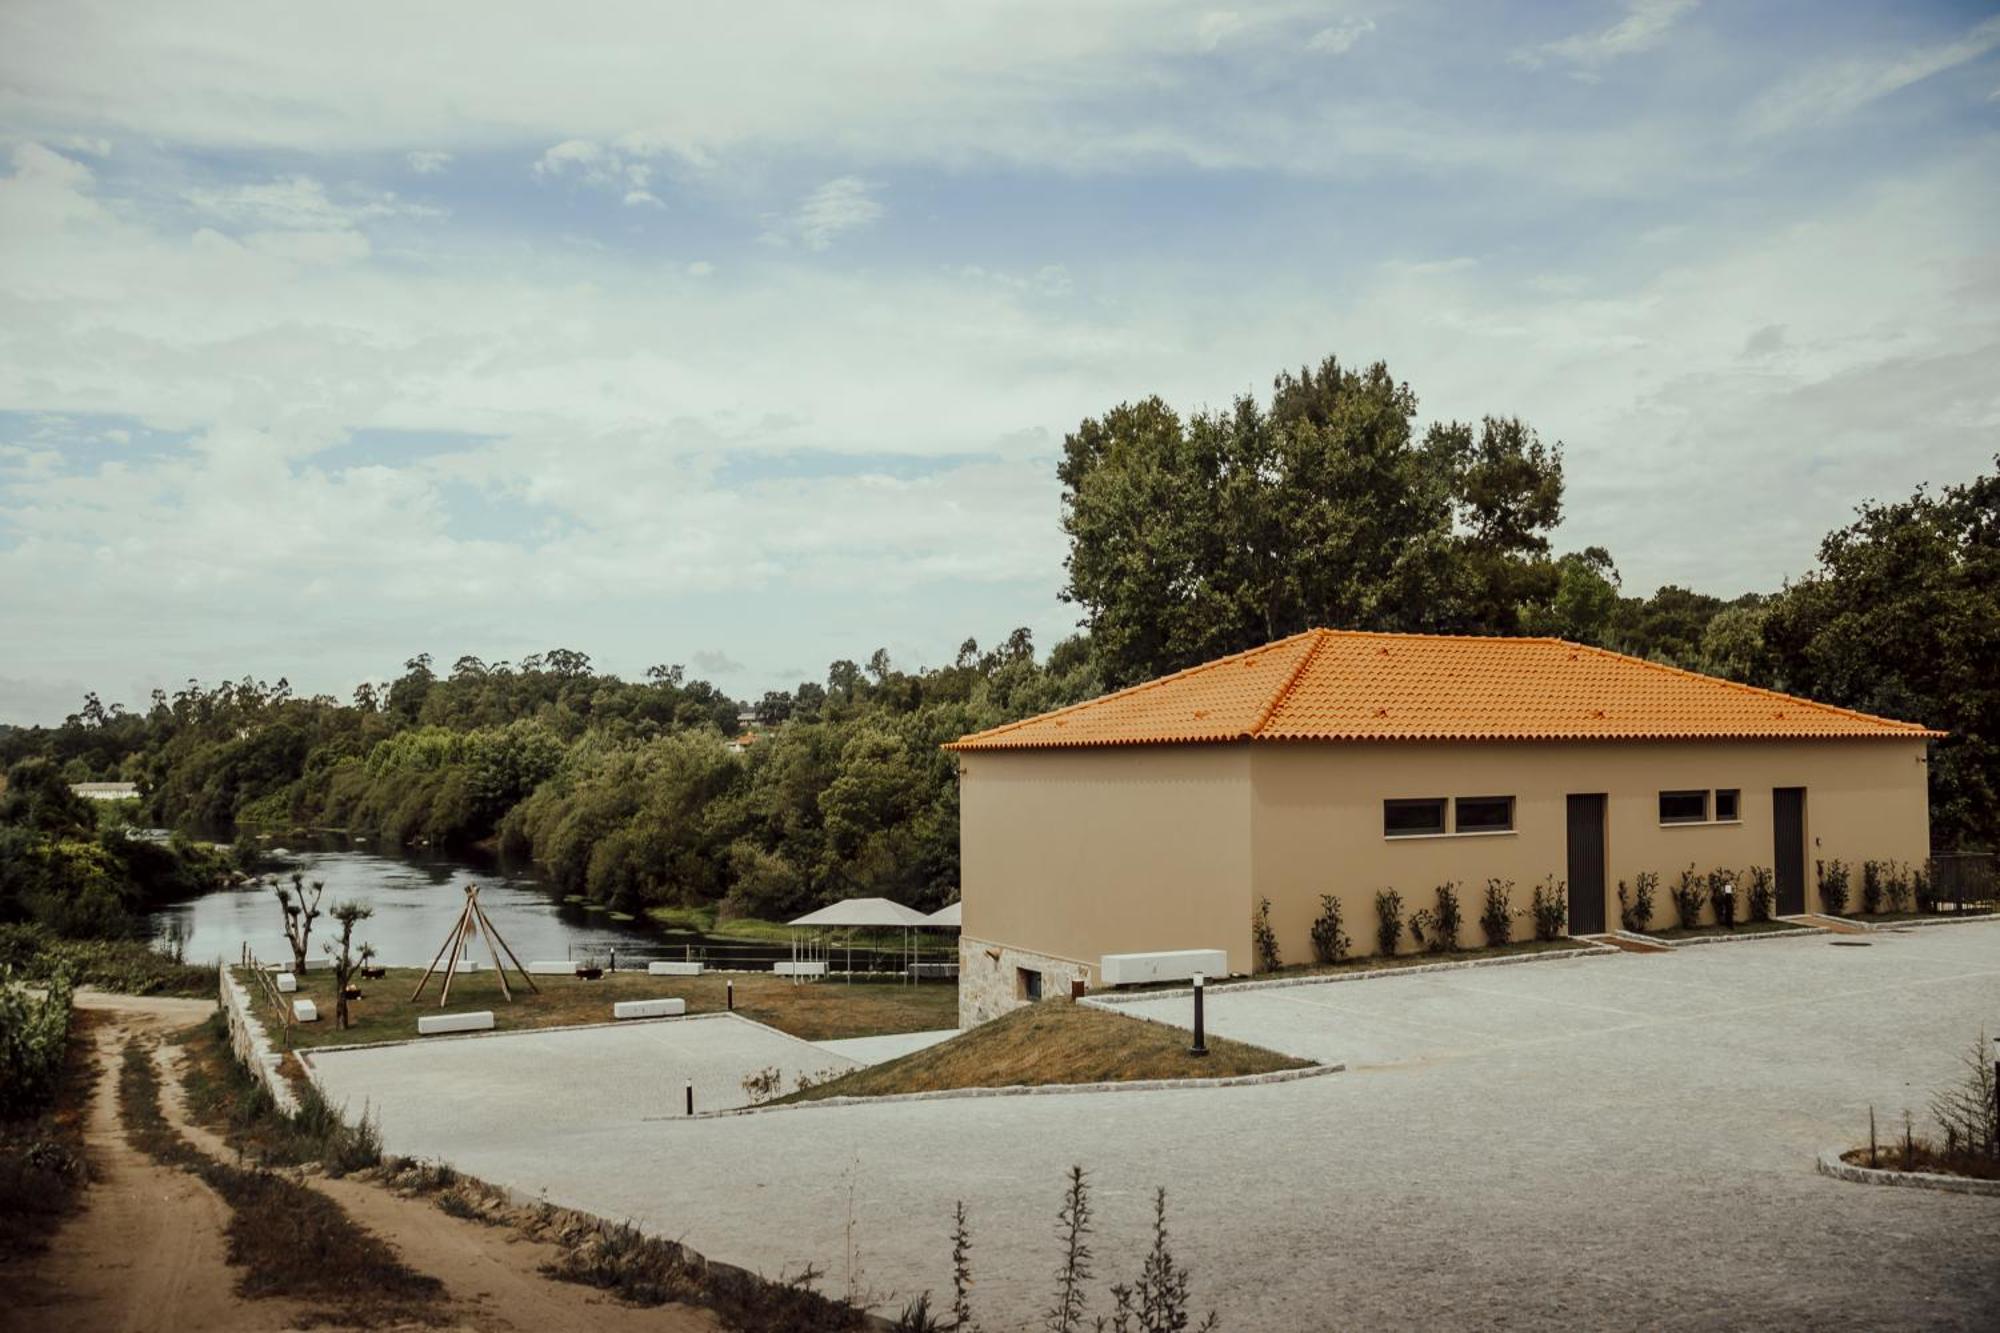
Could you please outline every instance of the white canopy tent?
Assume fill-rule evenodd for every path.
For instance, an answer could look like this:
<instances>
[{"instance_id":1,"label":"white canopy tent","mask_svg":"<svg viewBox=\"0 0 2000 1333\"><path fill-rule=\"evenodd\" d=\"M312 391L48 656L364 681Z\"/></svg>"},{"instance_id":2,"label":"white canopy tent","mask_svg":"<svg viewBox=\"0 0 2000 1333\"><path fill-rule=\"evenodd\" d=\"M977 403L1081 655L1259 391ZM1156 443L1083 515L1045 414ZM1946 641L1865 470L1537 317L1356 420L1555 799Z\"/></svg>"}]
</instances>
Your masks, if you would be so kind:
<instances>
[{"instance_id":1,"label":"white canopy tent","mask_svg":"<svg viewBox=\"0 0 2000 1333\"><path fill-rule=\"evenodd\" d=\"M789 922L793 929L793 955L795 964L802 960L801 946L806 960L814 957L815 945L824 948L819 932L846 931L848 981L852 980L852 940L854 931L869 929L901 929L904 936L905 978L914 982L916 954L913 931L933 923L926 915L892 900L877 897L841 900Z\"/></svg>"},{"instance_id":2,"label":"white canopy tent","mask_svg":"<svg viewBox=\"0 0 2000 1333\"><path fill-rule=\"evenodd\" d=\"M925 919L928 926L956 930L961 927L961 903L955 902L931 914Z\"/></svg>"}]
</instances>

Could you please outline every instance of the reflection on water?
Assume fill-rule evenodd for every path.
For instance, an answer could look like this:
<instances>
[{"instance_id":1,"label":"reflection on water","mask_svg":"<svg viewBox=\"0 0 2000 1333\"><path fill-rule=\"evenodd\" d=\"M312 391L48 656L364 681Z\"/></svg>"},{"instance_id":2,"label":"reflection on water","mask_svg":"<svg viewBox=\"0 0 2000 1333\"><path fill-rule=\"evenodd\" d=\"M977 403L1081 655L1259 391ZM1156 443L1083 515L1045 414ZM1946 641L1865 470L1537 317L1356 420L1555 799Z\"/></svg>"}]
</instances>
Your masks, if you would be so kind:
<instances>
[{"instance_id":1,"label":"reflection on water","mask_svg":"<svg viewBox=\"0 0 2000 1333\"><path fill-rule=\"evenodd\" d=\"M327 885L313 937L314 956L336 927L327 914L336 903L352 900L373 908L373 916L356 927L356 941L373 943L381 962L390 966L424 966L435 955L462 910L464 885L479 883L481 905L505 941L523 962L603 955L614 949L635 956L678 956L683 936L668 939L635 923L626 926L559 901L536 879L446 858L402 859L349 849L293 850L279 879L287 880L292 869ZM149 918L155 939L170 939L178 929L190 962L237 957L244 940L263 959L288 958L276 896L259 881L163 908ZM479 942L470 956L485 962L485 945Z\"/></svg>"}]
</instances>

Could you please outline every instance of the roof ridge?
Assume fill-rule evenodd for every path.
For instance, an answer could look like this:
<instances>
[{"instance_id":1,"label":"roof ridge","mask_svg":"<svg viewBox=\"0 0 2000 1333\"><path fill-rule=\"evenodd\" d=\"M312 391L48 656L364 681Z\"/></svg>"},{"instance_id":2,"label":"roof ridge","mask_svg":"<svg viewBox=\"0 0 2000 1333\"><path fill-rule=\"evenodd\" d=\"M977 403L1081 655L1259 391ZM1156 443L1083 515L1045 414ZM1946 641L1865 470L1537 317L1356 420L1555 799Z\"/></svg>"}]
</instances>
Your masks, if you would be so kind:
<instances>
[{"instance_id":1,"label":"roof ridge","mask_svg":"<svg viewBox=\"0 0 2000 1333\"><path fill-rule=\"evenodd\" d=\"M1708 674L1599 646L1555 639L1568 646L1636 664L1653 670L1724 687L1758 697L1801 706L1815 711L1840 715L1871 723L1915 731L1931 730L1923 723L1891 718L1762 687L1720 676Z\"/></svg>"},{"instance_id":2,"label":"roof ridge","mask_svg":"<svg viewBox=\"0 0 2000 1333\"><path fill-rule=\"evenodd\" d=\"M1322 632L1310 629L1299 633L1190 666L1169 674L1141 682L1057 709L999 725L961 738L953 744L996 736L1033 723L1045 723L1082 709L1094 707L1160 687L1189 676L1208 671L1253 655L1266 653L1306 636Z\"/></svg>"},{"instance_id":3,"label":"roof ridge","mask_svg":"<svg viewBox=\"0 0 2000 1333\"><path fill-rule=\"evenodd\" d=\"M1250 738L1258 737L1309 668L1334 631L1322 627L1304 632L1313 636L1313 643L1301 657L1285 681L1275 693L1256 721L1247 731L1246 736Z\"/></svg>"}]
</instances>

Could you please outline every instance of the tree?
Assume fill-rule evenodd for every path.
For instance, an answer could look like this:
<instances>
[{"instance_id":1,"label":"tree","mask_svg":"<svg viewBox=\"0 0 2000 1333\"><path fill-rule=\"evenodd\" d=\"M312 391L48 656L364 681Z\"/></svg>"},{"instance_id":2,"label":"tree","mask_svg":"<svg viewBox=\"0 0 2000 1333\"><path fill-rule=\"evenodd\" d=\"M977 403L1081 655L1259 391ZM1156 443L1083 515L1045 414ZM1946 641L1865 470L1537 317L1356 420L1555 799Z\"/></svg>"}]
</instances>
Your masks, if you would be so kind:
<instances>
[{"instance_id":1,"label":"tree","mask_svg":"<svg viewBox=\"0 0 2000 1333\"><path fill-rule=\"evenodd\" d=\"M274 879L267 881L279 901L284 920L284 935L292 953L295 973L303 974L309 951L309 941L313 923L321 915L319 904L325 886L323 881L313 880L308 888L301 873L293 872L289 889Z\"/></svg>"},{"instance_id":2,"label":"tree","mask_svg":"<svg viewBox=\"0 0 2000 1333\"><path fill-rule=\"evenodd\" d=\"M1823 539L1818 568L1770 603L1763 635L1781 689L1865 711L1915 721L1951 733L1933 746L1929 768L1933 841L1939 845L2000 843L2000 634L2000 455L1994 473L1935 492L1920 487L1906 502L1862 504L1854 522Z\"/></svg>"},{"instance_id":3,"label":"tree","mask_svg":"<svg viewBox=\"0 0 2000 1333\"><path fill-rule=\"evenodd\" d=\"M334 960L336 1003L335 1021L337 1029L346 1030L349 1026L349 1003L348 992L354 974L376 956L372 945L364 942L358 954L352 950L352 935L356 923L372 916L372 908L350 901L338 903L331 911L332 919L340 925L338 949L330 942L323 947Z\"/></svg>"},{"instance_id":4,"label":"tree","mask_svg":"<svg viewBox=\"0 0 2000 1333\"><path fill-rule=\"evenodd\" d=\"M1523 626L1531 632L1599 646L1606 645L1619 604L1620 577L1608 551L1592 545L1581 552L1567 553L1555 561L1555 588L1546 605L1528 609Z\"/></svg>"},{"instance_id":5,"label":"tree","mask_svg":"<svg viewBox=\"0 0 2000 1333\"><path fill-rule=\"evenodd\" d=\"M1071 541L1065 598L1083 607L1094 654L1108 685L1127 684L1319 625L1363 629L1504 631L1517 627L1520 603L1554 594L1546 533L1560 515L1561 446L1546 446L1519 420L1489 418L1478 428L1441 424L1419 440L1412 429L1418 401L1381 363L1356 371L1332 359L1277 377L1268 409L1243 396L1228 410L1182 418L1156 396L1085 421L1066 438L1058 473L1063 489L1063 526Z\"/></svg>"},{"instance_id":6,"label":"tree","mask_svg":"<svg viewBox=\"0 0 2000 1333\"><path fill-rule=\"evenodd\" d=\"M88 799L75 793L60 767L46 758L28 758L15 763L7 772L4 789L0 789L0 824L21 827L57 837L86 835L95 829L96 813Z\"/></svg>"}]
</instances>

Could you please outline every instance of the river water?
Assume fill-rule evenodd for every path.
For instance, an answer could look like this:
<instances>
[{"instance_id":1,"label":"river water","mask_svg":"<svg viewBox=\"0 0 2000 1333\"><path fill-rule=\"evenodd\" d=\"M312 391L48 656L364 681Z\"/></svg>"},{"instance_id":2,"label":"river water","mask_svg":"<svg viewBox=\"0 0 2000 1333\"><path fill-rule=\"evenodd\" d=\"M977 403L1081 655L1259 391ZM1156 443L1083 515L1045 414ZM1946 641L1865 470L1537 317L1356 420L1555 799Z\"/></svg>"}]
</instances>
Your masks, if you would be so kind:
<instances>
[{"instance_id":1,"label":"river water","mask_svg":"<svg viewBox=\"0 0 2000 1333\"><path fill-rule=\"evenodd\" d=\"M536 877L493 864L483 865L442 855L385 855L330 842L286 848L277 878L286 883L293 869L326 885L311 947L315 957L336 928L327 915L335 904L351 900L373 908L373 916L356 926L355 939L373 944L381 963L391 966L424 966L435 956L464 906L464 886L478 884L482 909L521 961L592 957L604 961L615 950L622 960L692 956L755 965L790 953L786 946L756 946L655 929L643 922L616 923L605 913L565 902ZM246 940L261 959L288 958L276 896L260 876L253 882L166 907L149 916L151 931L158 941L178 940L188 961L235 959ZM486 945L475 942L470 956L486 962Z\"/></svg>"}]
</instances>

